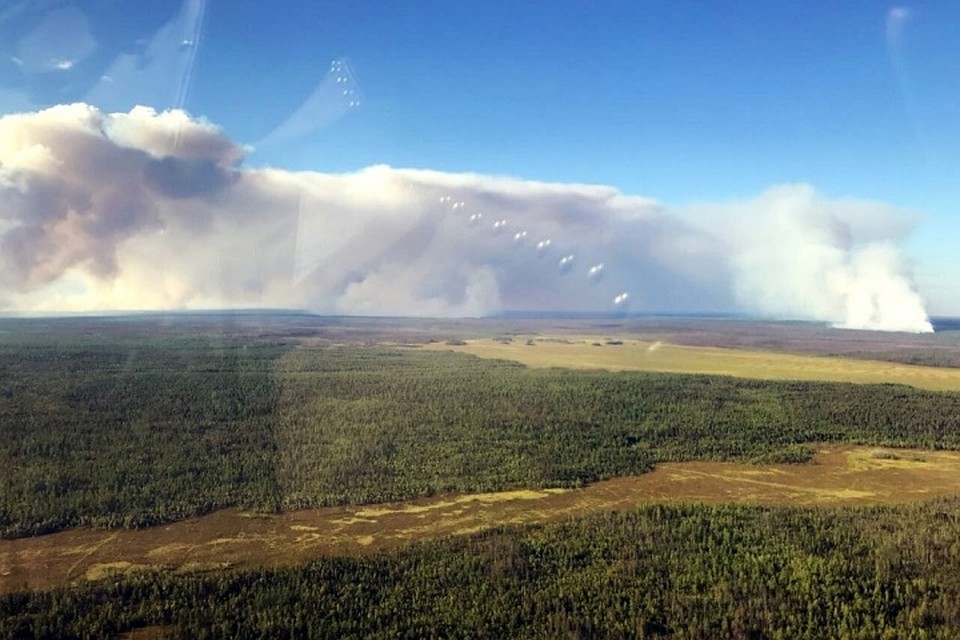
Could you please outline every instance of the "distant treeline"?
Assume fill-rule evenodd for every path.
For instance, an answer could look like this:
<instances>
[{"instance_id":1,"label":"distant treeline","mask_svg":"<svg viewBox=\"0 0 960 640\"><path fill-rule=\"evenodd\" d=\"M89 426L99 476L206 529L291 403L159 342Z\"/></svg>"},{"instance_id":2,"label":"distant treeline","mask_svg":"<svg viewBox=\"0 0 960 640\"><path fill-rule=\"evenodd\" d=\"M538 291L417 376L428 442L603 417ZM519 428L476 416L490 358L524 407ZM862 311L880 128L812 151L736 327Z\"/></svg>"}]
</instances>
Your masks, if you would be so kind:
<instances>
[{"instance_id":1,"label":"distant treeline","mask_svg":"<svg viewBox=\"0 0 960 640\"><path fill-rule=\"evenodd\" d=\"M6 537L39 534L78 525L138 528L231 506L271 510L404 499L448 491L484 491L514 487L574 486L613 476L645 472L659 461L694 459L803 462L812 454L808 443L844 441L873 445L960 448L960 394L925 392L902 386L760 381L708 376L527 369L519 365L456 354L357 346L302 348L290 342L218 336L99 337L95 335L54 339L0 333L0 534Z\"/></svg>"},{"instance_id":2,"label":"distant treeline","mask_svg":"<svg viewBox=\"0 0 960 640\"><path fill-rule=\"evenodd\" d=\"M902 507L833 510L728 506L656 506L547 525L496 529L467 537L429 542L371 556L326 558L298 567L241 572L181 573L146 571L43 593L22 593L0 597L0 638L101 638L144 627L183 638L647 638L955 638L960 625L960 505L954 501Z\"/></svg>"}]
</instances>

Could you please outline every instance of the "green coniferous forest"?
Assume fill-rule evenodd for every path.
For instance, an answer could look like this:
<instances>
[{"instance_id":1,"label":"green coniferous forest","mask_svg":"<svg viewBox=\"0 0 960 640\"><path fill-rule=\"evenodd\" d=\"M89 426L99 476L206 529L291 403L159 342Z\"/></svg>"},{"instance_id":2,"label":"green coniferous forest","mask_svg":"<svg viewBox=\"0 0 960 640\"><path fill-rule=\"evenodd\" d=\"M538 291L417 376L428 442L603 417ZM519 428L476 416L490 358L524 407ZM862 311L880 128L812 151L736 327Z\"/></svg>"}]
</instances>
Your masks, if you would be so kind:
<instances>
[{"instance_id":1,"label":"green coniferous forest","mask_svg":"<svg viewBox=\"0 0 960 640\"><path fill-rule=\"evenodd\" d=\"M953 501L917 506L842 510L746 507L656 506L542 526L494 529L467 537L419 543L405 549L371 556L325 558L297 568L236 572L186 573L148 572L41 593L22 593L0 597L0 635L6 637L104 638L135 627L160 626L170 635L189 638L362 638L598 638L674 637L683 638L754 637L787 638L956 638L960 622L960 503Z\"/></svg>"},{"instance_id":2,"label":"green coniferous forest","mask_svg":"<svg viewBox=\"0 0 960 640\"><path fill-rule=\"evenodd\" d=\"M776 382L705 376L528 369L512 363L373 345L303 344L288 338L166 333L117 337L66 333L56 336L7 333L0 337L0 530L6 538L36 535L77 526L142 528L230 506L272 511L327 505L393 501L451 491L482 491L521 487L570 487L617 475L644 473L660 462L699 459L805 463L818 442L839 442L931 448L960 448L960 394L926 392L903 386ZM0 637L101 637L152 624L184 637L855 637L958 637L960 630L960 502L945 501L909 506L833 509L775 507L655 506L541 526L507 527L361 557L328 558L294 568L202 573L144 572L43 592L0 596Z\"/></svg>"}]
</instances>

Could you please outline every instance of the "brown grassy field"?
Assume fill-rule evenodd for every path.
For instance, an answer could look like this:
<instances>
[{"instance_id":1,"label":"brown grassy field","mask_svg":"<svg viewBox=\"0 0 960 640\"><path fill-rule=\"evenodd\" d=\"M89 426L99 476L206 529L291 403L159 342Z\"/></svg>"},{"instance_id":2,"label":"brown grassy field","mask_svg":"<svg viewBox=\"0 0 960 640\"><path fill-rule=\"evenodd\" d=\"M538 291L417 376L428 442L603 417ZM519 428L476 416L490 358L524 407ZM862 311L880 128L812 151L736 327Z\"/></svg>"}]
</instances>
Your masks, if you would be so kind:
<instances>
[{"instance_id":1,"label":"brown grassy field","mask_svg":"<svg viewBox=\"0 0 960 640\"><path fill-rule=\"evenodd\" d=\"M510 339L472 339L462 344L434 343L420 348L432 350L452 350L482 357L517 361L531 367L551 367L707 374L776 380L798 380L866 383L899 383L929 390L960 390L960 369L909 365L890 362L713 347L677 345L662 342L594 336L523 336Z\"/></svg>"},{"instance_id":2,"label":"brown grassy field","mask_svg":"<svg viewBox=\"0 0 960 640\"><path fill-rule=\"evenodd\" d=\"M667 463L647 474L601 481L581 489L523 490L492 493L442 496L402 503L319 509L268 515L226 510L165 526L139 530L110 531L78 529L37 537L0 541L0 593L26 588L43 589L84 579L99 580L116 573L161 567L176 571L291 565L325 555L358 553L395 547L415 540L470 533L496 525L545 522L598 511L629 508L656 502L686 502L814 505L854 505L906 502L960 494L960 453L845 447L822 448L810 465L753 465L711 462Z\"/></svg>"}]
</instances>

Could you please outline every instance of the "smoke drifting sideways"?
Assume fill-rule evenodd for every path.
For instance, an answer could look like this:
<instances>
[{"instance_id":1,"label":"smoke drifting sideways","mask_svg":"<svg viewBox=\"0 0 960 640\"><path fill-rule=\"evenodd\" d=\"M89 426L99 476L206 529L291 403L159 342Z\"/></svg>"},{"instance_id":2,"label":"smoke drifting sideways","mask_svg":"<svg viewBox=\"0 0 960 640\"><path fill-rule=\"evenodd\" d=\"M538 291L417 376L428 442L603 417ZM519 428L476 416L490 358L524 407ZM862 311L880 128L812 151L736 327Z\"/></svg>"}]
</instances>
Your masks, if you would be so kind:
<instances>
[{"instance_id":1,"label":"smoke drifting sideways","mask_svg":"<svg viewBox=\"0 0 960 640\"><path fill-rule=\"evenodd\" d=\"M424 316L485 316L505 310L550 311L617 311L630 302L631 312L756 310L771 315L819 320L847 327L909 331L930 331L922 301L910 282L906 259L896 244L910 231L908 216L882 204L821 199L806 185L775 187L750 202L672 210L652 200L628 195L607 186L544 183L503 177L376 166L343 175L243 167L244 149L215 126L178 110L158 113L146 107L109 115L83 103L0 118L0 306L23 312L262 307L302 308L322 313Z\"/></svg>"}]
</instances>

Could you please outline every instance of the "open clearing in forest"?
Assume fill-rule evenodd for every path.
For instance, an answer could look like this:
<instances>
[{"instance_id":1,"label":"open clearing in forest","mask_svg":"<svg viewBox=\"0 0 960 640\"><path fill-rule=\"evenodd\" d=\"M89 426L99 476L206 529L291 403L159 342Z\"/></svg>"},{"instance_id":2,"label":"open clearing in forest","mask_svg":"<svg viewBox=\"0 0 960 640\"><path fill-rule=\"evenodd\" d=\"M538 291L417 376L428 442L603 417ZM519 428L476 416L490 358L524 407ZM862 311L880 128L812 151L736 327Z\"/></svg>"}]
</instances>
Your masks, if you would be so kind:
<instances>
[{"instance_id":1,"label":"open clearing in forest","mask_svg":"<svg viewBox=\"0 0 960 640\"><path fill-rule=\"evenodd\" d=\"M596 336L524 336L508 339L478 339L466 341L461 344L433 343L422 348L432 350L452 350L482 357L516 361L531 367L556 367L621 371L640 371L719 375L772 380L797 380L866 383L898 383L929 390L960 390L960 368L918 366L879 361L820 356L808 356L771 352L712 347L675 345L667 343Z\"/></svg>"},{"instance_id":2,"label":"open clearing in forest","mask_svg":"<svg viewBox=\"0 0 960 640\"><path fill-rule=\"evenodd\" d=\"M139 530L70 530L44 536L0 541L0 593L24 588L43 589L84 579L98 580L120 573L160 567L180 571L281 566L308 561L320 556L366 552L396 547L411 541L475 532L492 526L544 522L606 510L622 510L657 502L742 503L815 506L857 505L908 502L944 496L960 496L960 452L879 449L868 447L834 446L820 450L810 465L757 465L715 462L664 463L648 474L600 481L581 489L520 490L491 493L440 496L399 503L315 509L277 514L258 514L227 510L164 526Z\"/></svg>"}]
</instances>

